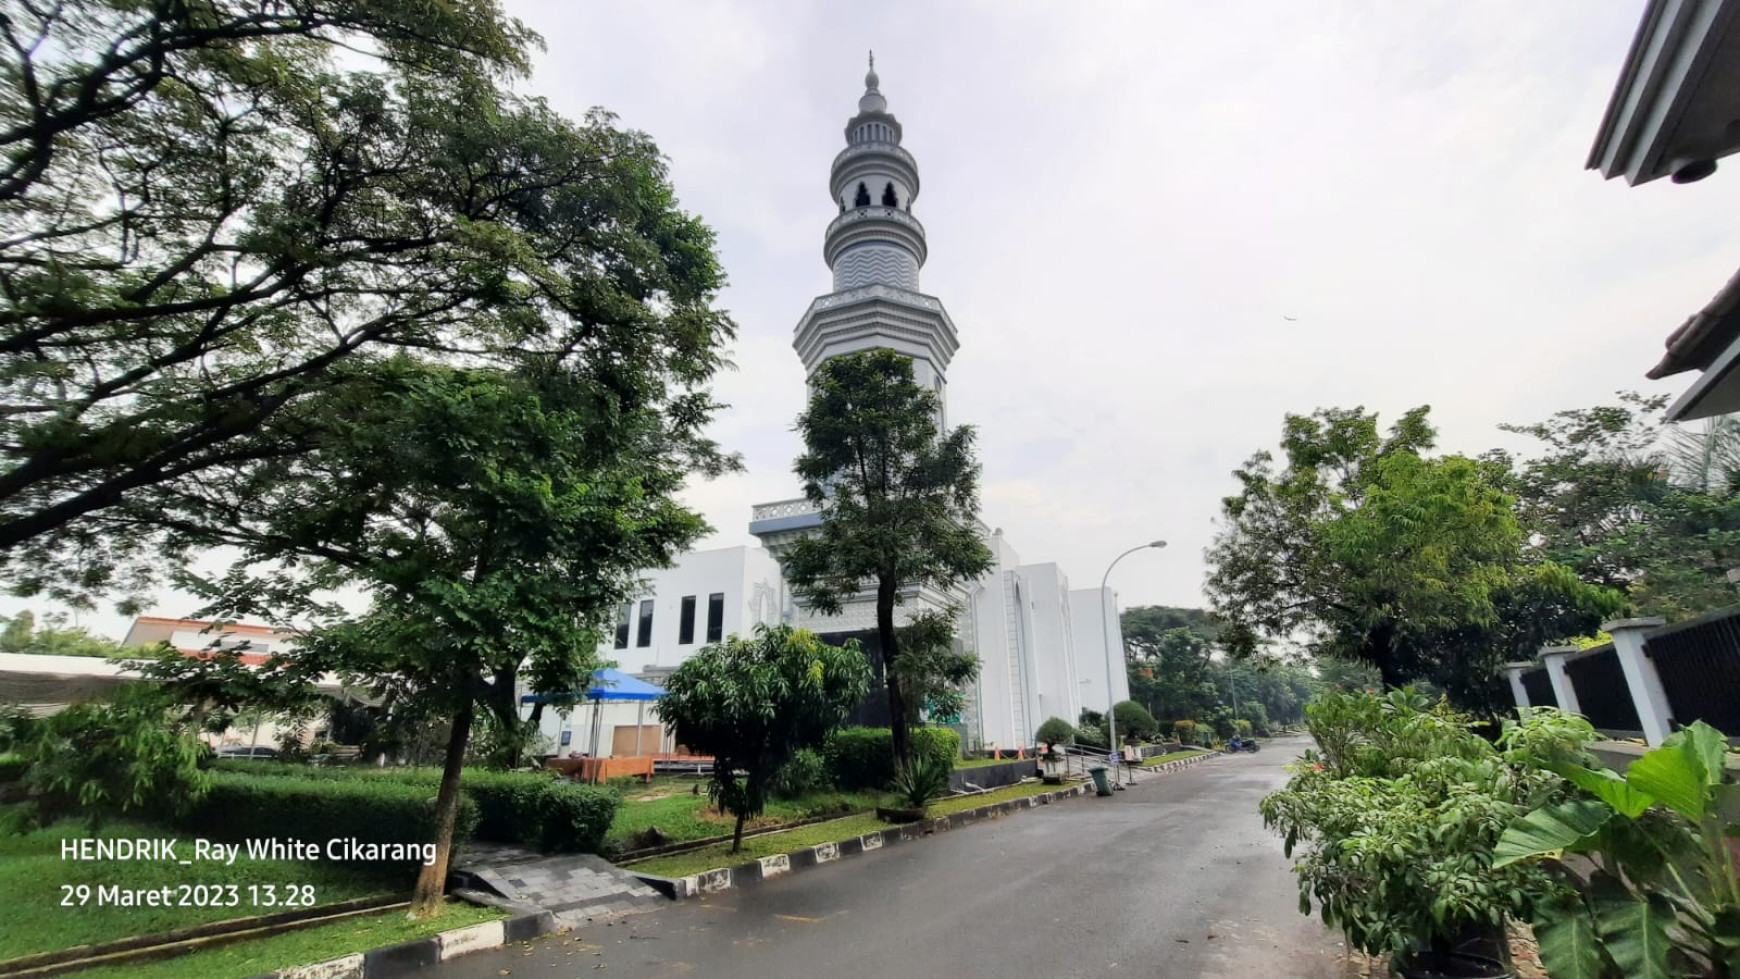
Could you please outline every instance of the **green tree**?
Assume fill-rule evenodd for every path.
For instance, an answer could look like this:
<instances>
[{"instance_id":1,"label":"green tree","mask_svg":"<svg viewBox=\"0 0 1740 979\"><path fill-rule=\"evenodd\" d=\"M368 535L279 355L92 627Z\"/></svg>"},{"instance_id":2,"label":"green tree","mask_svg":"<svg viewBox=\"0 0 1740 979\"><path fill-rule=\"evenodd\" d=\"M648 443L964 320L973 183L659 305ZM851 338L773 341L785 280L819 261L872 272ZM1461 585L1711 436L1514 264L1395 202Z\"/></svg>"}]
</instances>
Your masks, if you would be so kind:
<instances>
[{"instance_id":1,"label":"green tree","mask_svg":"<svg viewBox=\"0 0 1740 979\"><path fill-rule=\"evenodd\" d=\"M1067 744L1073 742L1076 734L1076 727L1061 718L1051 717L1041 724L1035 735L1035 741L1040 744Z\"/></svg>"},{"instance_id":2,"label":"green tree","mask_svg":"<svg viewBox=\"0 0 1740 979\"><path fill-rule=\"evenodd\" d=\"M734 637L722 644L708 646L679 666L667 679L659 713L678 741L715 758L709 796L736 818L731 852L740 851L744 822L764 810L770 779L801 749L817 749L868 693L871 678L868 664L855 642L837 648L821 642L811 632L783 626L759 626L752 640Z\"/></svg>"},{"instance_id":3,"label":"green tree","mask_svg":"<svg viewBox=\"0 0 1740 979\"><path fill-rule=\"evenodd\" d=\"M26 608L7 621L5 629L0 632L0 651L11 653L22 653L28 649L32 641L35 622L34 614Z\"/></svg>"},{"instance_id":4,"label":"green tree","mask_svg":"<svg viewBox=\"0 0 1740 979\"><path fill-rule=\"evenodd\" d=\"M32 764L26 776L48 821L72 813L84 814L89 832L93 837L108 816L148 808L179 809L198 799L208 788L208 775L200 769L201 745L194 730L178 720L163 693L144 684L125 684L106 701L76 703L36 724L28 751Z\"/></svg>"},{"instance_id":5,"label":"green tree","mask_svg":"<svg viewBox=\"0 0 1740 979\"><path fill-rule=\"evenodd\" d=\"M785 572L797 595L817 610L831 614L870 584L875 592L879 662L887 693L897 767L910 756L908 722L911 709L902 686L894 609L906 591L928 586L947 591L988 571L994 559L976 530L979 468L972 455L973 431L965 426L939 432L937 397L915 384L911 360L893 350L880 349L832 358L812 378L812 398L797 423L807 449L795 464L809 500L823 509L820 531L795 543L785 557Z\"/></svg>"},{"instance_id":6,"label":"green tree","mask_svg":"<svg viewBox=\"0 0 1740 979\"><path fill-rule=\"evenodd\" d=\"M438 857L420 876L413 910L426 915L439 909L465 753L480 708L497 734L518 729L518 682L523 671L536 692L573 691L591 673L606 619L635 588L642 569L665 565L704 531L705 523L674 500L702 443L688 444L655 400L637 402L616 386L654 390L662 380L655 362L628 360L637 376L592 375L584 358L567 369L516 373L409 366L352 411L347 441L335 440L276 484L252 484L229 501L252 534L244 561L221 580L201 584L225 616L271 617L292 614L316 618L291 658L302 672L334 672L386 701L450 720L438 806ZM374 597L367 615L352 620L310 598L319 590L346 585L366 589Z\"/></svg>"},{"instance_id":7,"label":"green tree","mask_svg":"<svg viewBox=\"0 0 1740 979\"><path fill-rule=\"evenodd\" d=\"M105 592L135 593L185 545L204 546L174 497L214 480L297 456L326 422L320 396L354 380L354 364L393 354L499 362L551 341L546 306L570 287L549 277L543 249L527 249L511 230L533 220L572 227L582 215L544 208L558 185L599 189L622 151L603 138L585 155L542 152L565 139L541 103L498 104L491 96L497 79L525 72L536 36L488 0L401 3L366 0L69 0L57 3L8 3L0 28L10 57L0 87L0 390L8 409L0 418L0 553L10 585L75 603ZM587 230L599 280L638 276L644 256L633 247L657 228L609 220L617 204L597 200ZM500 152L486 161L468 143L500 139Z\"/></svg>"},{"instance_id":8,"label":"green tree","mask_svg":"<svg viewBox=\"0 0 1740 979\"><path fill-rule=\"evenodd\" d=\"M1417 679L1438 682L1471 709L1488 709L1498 697L1497 667L1508 650L1491 638L1528 632L1530 610L1549 605L1563 613L1531 632L1558 631L1566 637L1592 628L1616 606L1612 592L1586 586L1565 568L1525 560L1525 533L1504 490L1506 472L1498 462L1457 456L1427 457L1434 438L1424 406L1407 413L1384 437L1374 414L1334 408L1287 418L1281 442L1287 465L1278 471L1269 452L1259 453L1237 474L1243 492L1224 501L1225 525L1210 552L1210 593L1217 616L1236 625L1224 637L1235 652L1252 652L1261 641L1302 637L1312 655L1368 661L1392 687Z\"/></svg>"},{"instance_id":9,"label":"green tree","mask_svg":"<svg viewBox=\"0 0 1740 979\"><path fill-rule=\"evenodd\" d=\"M1120 624L1127 653L1149 659L1164 658L1163 638L1175 630L1183 630L1209 644L1217 643L1223 626L1212 619L1207 610L1198 608L1179 608L1160 606L1138 606L1122 610L1120 614Z\"/></svg>"},{"instance_id":10,"label":"green tree","mask_svg":"<svg viewBox=\"0 0 1740 979\"><path fill-rule=\"evenodd\" d=\"M1519 462L1506 453L1494 452L1493 459L1510 469L1510 484L1535 551L1547 559L1567 565L1587 581L1623 589L1635 613L1681 619L1733 604L1738 595L1724 574L1740 563L1740 473L1740 426L1731 419L1718 419L1694 428L1667 426L1660 418L1666 399L1621 392L1617 404L1562 411L1540 423L1501 427L1543 442L1541 454Z\"/></svg>"},{"instance_id":11,"label":"green tree","mask_svg":"<svg viewBox=\"0 0 1740 979\"><path fill-rule=\"evenodd\" d=\"M1129 741L1144 741L1150 739L1157 733L1158 725L1153 715L1139 703L1127 700L1118 702L1113 708L1113 714L1120 736Z\"/></svg>"},{"instance_id":12,"label":"green tree","mask_svg":"<svg viewBox=\"0 0 1740 979\"><path fill-rule=\"evenodd\" d=\"M897 653L895 669L899 677L909 725L918 724L920 708L929 712L932 719L944 724L957 723L965 699L959 688L977 678L981 664L975 654L956 651L955 621L960 612L958 607L927 611L913 615L907 624L896 629Z\"/></svg>"}]
</instances>

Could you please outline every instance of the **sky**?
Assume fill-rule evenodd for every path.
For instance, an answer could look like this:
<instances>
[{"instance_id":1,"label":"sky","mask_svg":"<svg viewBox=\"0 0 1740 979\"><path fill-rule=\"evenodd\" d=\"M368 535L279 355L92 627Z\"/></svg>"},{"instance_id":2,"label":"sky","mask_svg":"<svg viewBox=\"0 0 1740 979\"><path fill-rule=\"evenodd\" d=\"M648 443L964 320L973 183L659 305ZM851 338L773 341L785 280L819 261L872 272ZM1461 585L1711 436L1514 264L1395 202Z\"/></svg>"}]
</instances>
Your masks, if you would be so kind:
<instances>
[{"instance_id":1,"label":"sky","mask_svg":"<svg viewBox=\"0 0 1740 979\"><path fill-rule=\"evenodd\" d=\"M600 105L658 141L683 206L713 226L730 284L720 299L739 325L714 436L743 456L748 472L691 487L686 497L716 529L701 547L747 544L750 505L798 496L793 420L802 407L803 374L790 337L809 301L831 290L821 233L837 212L826 181L862 89L868 48L923 179L913 210L928 232L922 291L944 301L962 341L949 372L949 420L978 429L984 522L1002 529L1024 562L1058 561L1076 588L1094 585L1118 552L1158 537L1172 546L1125 559L1111 580L1124 604L1198 605L1221 499L1237 488L1231 472L1256 450L1275 446L1285 414L1361 405L1388 420L1428 403L1446 452L1529 445L1495 427L1607 401L1621 388L1678 395L1690 379L1645 380L1669 332L1710 298L1740 263L1740 176L1725 168L1697 185L1609 183L1583 166L1644 5L1642 0L1348 4L1329 2L875 2L503 0L546 41L524 89L572 118ZM125 619L86 615L85 624L119 635ZM159 614L191 610L169 596Z\"/></svg>"}]
</instances>

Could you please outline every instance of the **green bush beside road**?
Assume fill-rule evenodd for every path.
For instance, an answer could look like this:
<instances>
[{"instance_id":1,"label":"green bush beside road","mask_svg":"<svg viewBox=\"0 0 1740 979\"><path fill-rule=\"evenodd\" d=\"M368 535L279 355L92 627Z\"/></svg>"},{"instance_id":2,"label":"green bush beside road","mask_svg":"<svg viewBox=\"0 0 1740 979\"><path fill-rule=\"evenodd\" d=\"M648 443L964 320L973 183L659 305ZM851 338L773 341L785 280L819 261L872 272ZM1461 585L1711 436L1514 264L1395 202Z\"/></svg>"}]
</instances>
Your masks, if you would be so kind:
<instances>
[{"instance_id":1,"label":"green bush beside road","mask_svg":"<svg viewBox=\"0 0 1740 979\"><path fill-rule=\"evenodd\" d=\"M837 731L830 737L824 753L838 785L843 789L884 789L894 777L892 734L888 728L851 727ZM922 755L951 771L960 750L960 735L951 729L934 727L913 727L910 732L913 754Z\"/></svg>"}]
</instances>

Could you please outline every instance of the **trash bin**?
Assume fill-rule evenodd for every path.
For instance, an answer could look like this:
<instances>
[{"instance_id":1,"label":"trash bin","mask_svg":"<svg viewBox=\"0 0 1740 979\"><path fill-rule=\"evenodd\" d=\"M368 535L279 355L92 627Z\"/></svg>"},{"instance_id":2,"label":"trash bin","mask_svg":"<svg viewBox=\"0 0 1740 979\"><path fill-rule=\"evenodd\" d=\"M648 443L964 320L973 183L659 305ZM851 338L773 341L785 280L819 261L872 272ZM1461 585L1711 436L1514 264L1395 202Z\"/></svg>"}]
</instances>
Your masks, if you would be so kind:
<instances>
[{"instance_id":1,"label":"trash bin","mask_svg":"<svg viewBox=\"0 0 1740 979\"><path fill-rule=\"evenodd\" d=\"M1096 786L1096 796L1109 796L1113 794L1107 774L1108 770L1106 766L1094 766L1088 770Z\"/></svg>"}]
</instances>

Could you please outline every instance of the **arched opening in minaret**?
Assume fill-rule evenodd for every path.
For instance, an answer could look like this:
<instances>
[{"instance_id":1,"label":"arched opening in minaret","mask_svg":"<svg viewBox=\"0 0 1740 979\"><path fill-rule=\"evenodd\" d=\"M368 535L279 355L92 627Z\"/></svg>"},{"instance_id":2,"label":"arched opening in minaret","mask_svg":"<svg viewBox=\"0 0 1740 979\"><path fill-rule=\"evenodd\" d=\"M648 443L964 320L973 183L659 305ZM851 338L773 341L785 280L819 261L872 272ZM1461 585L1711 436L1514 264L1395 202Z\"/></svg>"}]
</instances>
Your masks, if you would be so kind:
<instances>
[{"instance_id":1,"label":"arched opening in minaret","mask_svg":"<svg viewBox=\"0 0 1740 979\"><path fill-rule=\"evenodd\" d=\"M882 196L881 202L883 206L897 208L898 206L898 199L893 182L888 182Z\"/></svg>"},{"instance_id":2,"label":"arched opening in minaret","mask_svg":"<svg viewBox=\"0 0 1740 979\"><path fill-rule=\"evenodd\" d=\"M871 205L871 197L869 192L865 183L860 182L854 202L854 207L867 207Z\"/></svg>"}]
</instances>

